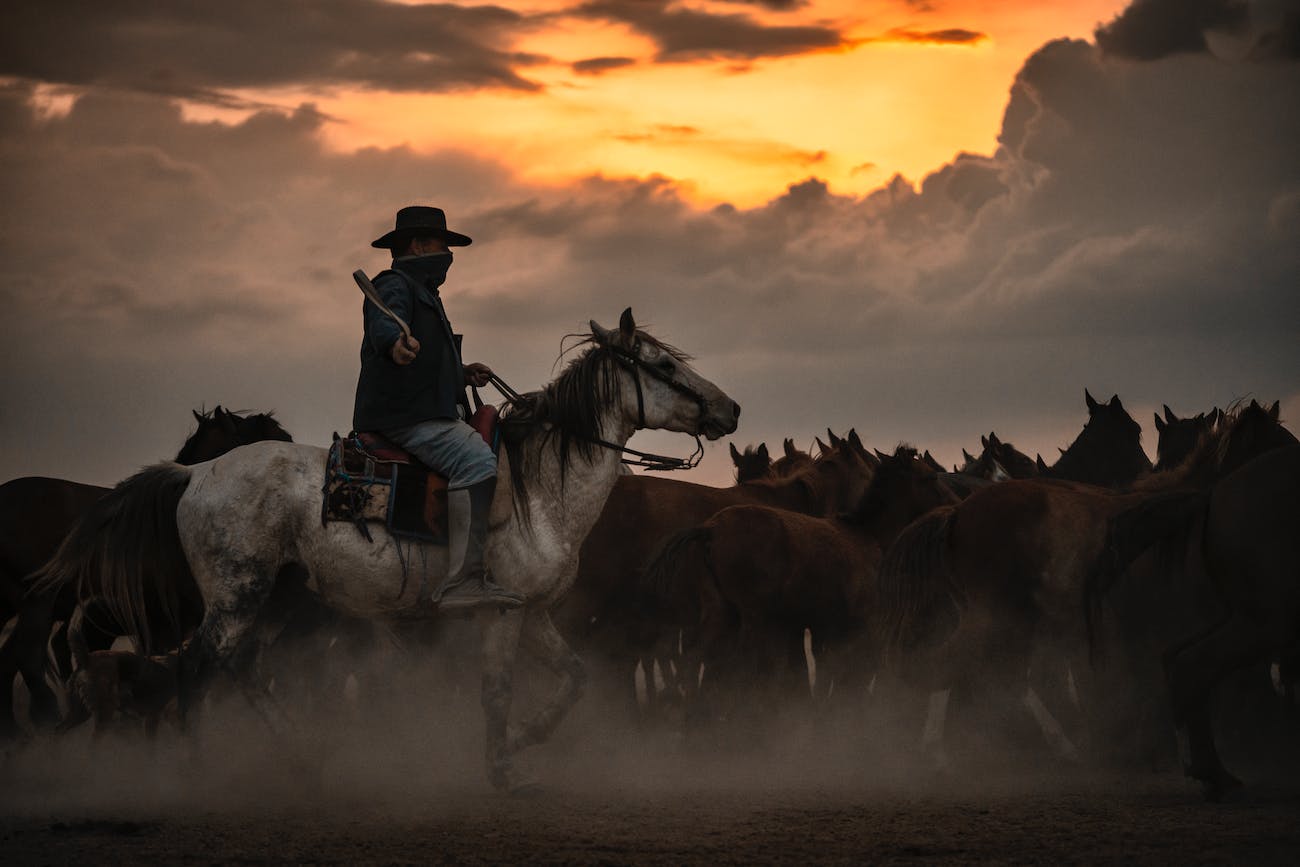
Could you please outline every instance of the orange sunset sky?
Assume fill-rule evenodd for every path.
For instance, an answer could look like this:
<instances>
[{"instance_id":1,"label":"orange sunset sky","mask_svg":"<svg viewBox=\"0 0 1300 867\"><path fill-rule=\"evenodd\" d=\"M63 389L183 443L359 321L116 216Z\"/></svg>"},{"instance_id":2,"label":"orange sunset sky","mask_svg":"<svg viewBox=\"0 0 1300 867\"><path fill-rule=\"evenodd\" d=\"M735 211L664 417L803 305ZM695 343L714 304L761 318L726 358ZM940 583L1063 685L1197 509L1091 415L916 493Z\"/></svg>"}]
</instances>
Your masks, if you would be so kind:
<instances>
[{"instance_id":1,"label":"orange sunset sky","mask_svg":"<svg viewBox=\"0 0 1300 867\"><path fill-rule=\"evenodd\" d=\"M705 10L759 27L813 30L802 42L826 39L827 45L772 47L770 56L748 56L754 49L684 51L664 59L654 39L627 24L563 14L577 4L557 2L464 3L460 6L500 6L539 19L512 32L504 49L532 57L517 70L531 88L456 89L443 93L360 90L346 86L231 89L251 104L295 105L309 101L333 120L321 130L329 147L345 151L404 143L423 151L451 146L494 155L530 181L559 185L590 174L642 177L661 174L679 183L692 202L749 206L765 202L793 182L815 174L838 193L865 194L897 173L916 180L962 151L991 152L995 144L1009 83L1026 56L1046 41L1062 37L1085 38L1124 8L1123 0L878 3L830 0L802 3L691 2L673 5L678 11ZM190 117L235 119L245 112L190 102L185 110Z\"/></svg>"},{"instance_id":2,"label":"orange sunset sky","mask_svg":"<svg viewBox=\"0 0 1300 867\"><path fill-rule=\"evenodd\" d=\"M559 0L425 3L376 0L293 0L167 4L21 0L0 5L0 342L0 437L24 448L0 450L0 480L40 473L107 485L178 449L199 407L274 411L298 441L321 444L350 424L362 319L352 269L380 270L389 263L370 245L404 204L438 204L475 244L459 251L442 295L472 359L487 361L521 391L549 381L562 336L633 307L639 323L699 358L697 366L745 407L739 432L711 446L692 481L728 483L727 447L857 430L873 448L909 441L952 465L989 430L1050 462L1087 420L1083 394L1122 396L1155 458L1154 412L1191 415L1246 398L1281 402L1285 422L1300 404L1300 159L1300 0ZM690 439L651 431L632 440L641 449L685 454Z\"/></svg>"}]
</instances>

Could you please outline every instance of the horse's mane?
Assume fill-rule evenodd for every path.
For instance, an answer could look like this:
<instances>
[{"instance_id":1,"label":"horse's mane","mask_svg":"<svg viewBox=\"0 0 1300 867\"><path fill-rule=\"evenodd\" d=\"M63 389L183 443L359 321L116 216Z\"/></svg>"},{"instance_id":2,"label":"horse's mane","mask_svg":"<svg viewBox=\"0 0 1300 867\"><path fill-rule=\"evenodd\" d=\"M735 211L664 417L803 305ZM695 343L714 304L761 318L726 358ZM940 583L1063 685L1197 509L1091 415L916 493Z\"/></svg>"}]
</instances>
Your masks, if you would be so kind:
<instances>
[{"instance_id":1,"label":"horse's mane","mask_svg":"<svg viewBox=\"0 0 1300 867\"><path fill-rule=\"evenodd\" d=\"M615 358L604 344L591 335L567 335L565 340L576 339L560 356L582 349L555 379L540 390L527 393L505 405L500 418L501 439L507 453L516 510L527 520L527 481L535 471L542 450L557 440L562 484L566 470L574 454L583 459L591 459L602 446L596 441L607 438L602 426L602 415L619 399L620 389ZM639 340L657 347L679 361L689 362L688 355L638 329Z\"/></svg>"}]
</instances>

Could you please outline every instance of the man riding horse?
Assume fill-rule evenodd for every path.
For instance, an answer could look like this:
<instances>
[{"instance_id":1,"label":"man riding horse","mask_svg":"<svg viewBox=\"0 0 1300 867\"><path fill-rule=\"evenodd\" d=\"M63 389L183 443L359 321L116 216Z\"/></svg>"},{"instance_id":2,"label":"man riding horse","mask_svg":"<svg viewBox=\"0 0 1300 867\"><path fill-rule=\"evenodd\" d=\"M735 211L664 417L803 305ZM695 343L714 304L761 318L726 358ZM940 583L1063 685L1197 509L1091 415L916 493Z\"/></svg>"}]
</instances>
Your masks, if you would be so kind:
<instances>
[{"instance_id":1,"label":"man riding horse","mask_svg":"<svg viewBox=\"0 0 1300 867\"><path fill-rule=\"evenodd\" d=\"M486 571L484 559L489 511L495 490L497 470L495 452L466 420L465 386L486 386L493 372L485 363L462 363L459 336L454 334L439 293L454 258L449 247L471 245L470 237L447 229L445 213L439 208L412 205L396 212L395 228L373 242L371 246L392 251L392 266L374 278L374 285L384 304L411 327L411 337L404 336L397 324L368 299L363 305L364 331L353 421L355 431L375 431L409 451L424 464L448 478L449 551L456 552L463 542L464 555L458 569L454 556L446 579L432 599L443 611L483 606L518 607L524 598L497 585Z\"/></svg>"}]
</instances>

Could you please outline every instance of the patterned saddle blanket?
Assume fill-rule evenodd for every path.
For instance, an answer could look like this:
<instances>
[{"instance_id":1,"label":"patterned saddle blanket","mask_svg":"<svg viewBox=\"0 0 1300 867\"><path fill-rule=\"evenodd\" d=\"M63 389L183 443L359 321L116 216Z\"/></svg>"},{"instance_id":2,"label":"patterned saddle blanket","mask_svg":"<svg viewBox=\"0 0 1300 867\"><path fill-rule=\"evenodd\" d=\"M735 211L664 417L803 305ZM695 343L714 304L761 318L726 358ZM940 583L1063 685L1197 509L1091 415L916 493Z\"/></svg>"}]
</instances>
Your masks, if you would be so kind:
<instances>
[{"instance_id":1,"label":"patterned saddle blanket","mask_svg":"<svg viewBox=\"0 0 1300 867\"><path fill-rule=\"evenodd\" d=\"M393 537L446 546L448 539L447 498L447 478L421 463L410 453L378 434L371 432L353 432L342 438L336 433L328 454L323 488L322 525L333 520L353 523L368 541L374 541L368 525L381 523ZM497 446L496 408L488 405L476 412L469 422L495 450Z\"/></svg>"}]
</instances>

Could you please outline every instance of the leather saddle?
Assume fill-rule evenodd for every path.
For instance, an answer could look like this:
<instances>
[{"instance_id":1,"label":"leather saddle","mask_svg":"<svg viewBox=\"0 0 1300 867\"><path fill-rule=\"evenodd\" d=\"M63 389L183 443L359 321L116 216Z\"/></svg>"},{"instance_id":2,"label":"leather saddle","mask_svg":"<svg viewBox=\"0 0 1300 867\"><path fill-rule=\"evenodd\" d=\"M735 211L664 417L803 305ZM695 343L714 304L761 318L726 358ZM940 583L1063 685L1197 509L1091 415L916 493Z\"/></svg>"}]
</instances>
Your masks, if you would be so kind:
<instances>
[{"instance_id":1,"label":"leather saddle","mask_svg":"<svg viewBox=\"0 0 1300 867\"><path fill-rule=\"evenodd\" d=\"M412 454L376 432L352 432L346 438L336 435L327 459L322 508L322 522L345 521L353 523L367 540L373 541L368 524L383 523L392 536L443 545L448 543L447 478L423 464ZM481 403L468 422L496 452L499 446L498 414L495 406Z\"/></svg>"}]
</instances>

